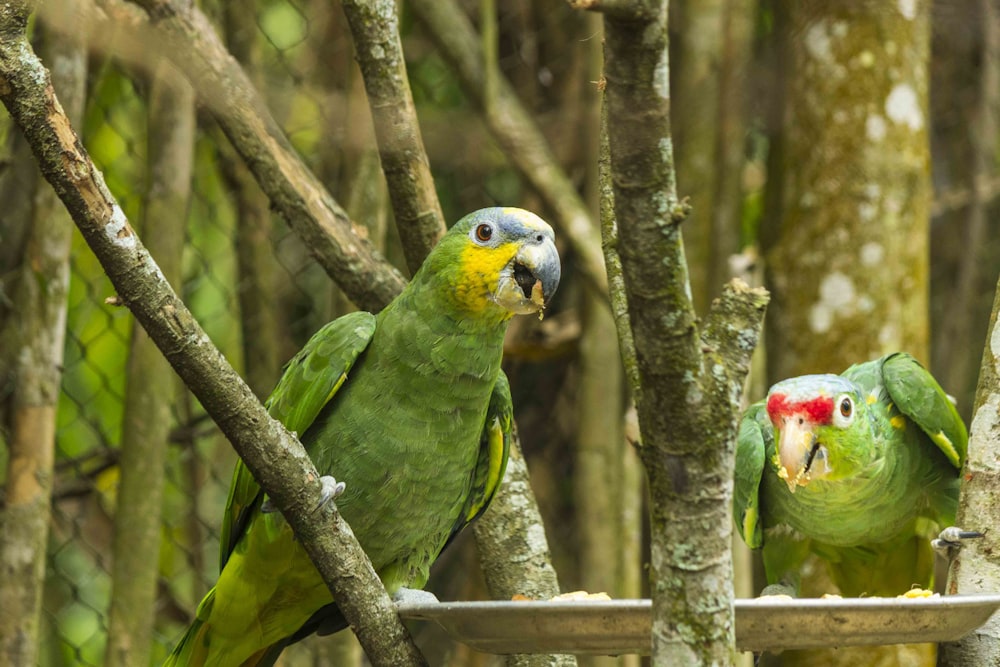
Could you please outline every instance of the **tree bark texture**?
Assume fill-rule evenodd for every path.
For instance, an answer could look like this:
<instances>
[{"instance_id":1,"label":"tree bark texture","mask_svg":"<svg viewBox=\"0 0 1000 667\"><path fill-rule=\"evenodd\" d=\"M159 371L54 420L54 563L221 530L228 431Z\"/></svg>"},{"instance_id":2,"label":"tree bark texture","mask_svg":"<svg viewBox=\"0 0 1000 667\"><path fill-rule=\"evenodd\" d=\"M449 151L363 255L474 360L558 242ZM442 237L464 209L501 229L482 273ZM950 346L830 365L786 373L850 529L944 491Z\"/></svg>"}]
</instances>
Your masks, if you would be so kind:
<instances>
[{"instance_id":1,"label":"tree bark texture","mask_svg":"<svg viewBox=\"0 0 1000 667\"><path fill-rule=\"evenodd\" d=\"M651 574L653 605L653 665L731 664L735 659L731 546L732 528L731 513L732 475L739 398L763 317L768 295L735 282L729 284L700 327L695 318L680 228L685 211L677 198L669 118L670 104L666 3L636 3L629 14L621 7L605 17L605 63L607 122L615 221L640 385L637 404L642 441L640 452L650 486Z\"/></svg>"},{"instance_id":2,"label":"tree bark texture","mask_svg":"<svg viewBox=\"0 0 1000 667\"><path fill-rule=\"evenodd\" d=\"M560 593L557 574L551 563L551 557L545 530L531 486L526 465L515 429L505 477L497 494L489 509L473 527L482 568L491 597L500 600L509 600L515 595L523 595L531 599L548 600ZM517 655L508 657L506 664L510 667L573 667L577 662L571 655Z\"/></svg>"},{"instance_id":3,"label":"tree bark texture","mask_svg":"<svg viewBox=\"0 0 1000 667\"><path fill-rule=\"evenodd\" d=\"M764 218L761 233L765 262L765 282L775 295L767 325L769 382L809 373L840 373L849 366L902 349L928 362L928 222L930 191L928 121L929 1L888 5L877 2L835 3L779 2L776 11L780 61L774 120ZM773 662L791 665L928 664L933 656L931 645L897 646L785 652ZM837 592L821 562L813 560L800 590L807 598Z\"/></svg>"},{"instance_id":4,"label":"tree bark texture","mask_svg":"<svg viewBox=\"0 0 1000 667\"><path fill-rule=\"evenodd\" d=\"M541 131L507 80L496 70L487 66L479 38L465 13L455 0L410 0L408 4L417 18L425 27L444 58L454 69L466 95L482 109L487 126L508 158L554 213L554 226L569 242L577 258L576 268L601 295L607 293L607 279L596 228L582 199L558 163Z\"/></svg>"},{"instance_id":5,"label":"tree bark texture","mask_svg":"<svg viewBox=\"0 0 1000 667\"><path fill-rule=\"evenodd\" d=\"M13 303L3 338L5 347L10 344L14 389L9 399L10 438L4 501L0 514L0 635L0 664L31 665L38 663L39 636L53 478L56 417L64 349L72 224L51 188L38 177L35 165L27 161L10 167L14 172L34 174L31 186L19 194L27 203L23 211L28 221ZM66 113L79 122L83 114L86 84L86 55L83 43L71 36L41 30L44 53L53 68L53 84L63 91Z\"/></svg>"},{"instance_id":6,"label":"tree bark texture","mask_svg":"<svg viewBox=\"0 0 1000 667\"><path fill-rule=\"evenodd\" d=\"M31 144L43 173L53 186L112 281L120 299L130 310L233 444L257 480L282 511L331 590L374 665L426 665L400 621L392 603L350 529L331 502L316 510L320 496L319 475L299 442L272 418L218 351L171 288L136 235L75 134L53 92L49 78L24 36L29 12L23 3L8 3L0 7L0 98Z\"/></svg>"},{"instance_id":7,"label":"tree bark texture","mask_svg":"<svg viewBox=\"0 0 1000 667\"><path fill-rule=\"evenodd\" d=\"M436 193L428 159L424 147L409 84L400 40L396 2L392 0L343 0L342 5L351 28L357 57L364 79L379 147L379 153L395 215L396 224L411 275L419 268L427 254L447 229Z\"/></svg>"},{"instance_id":8,"label":"tree bark texture","mask_svg":"<svg viewBox=\"0 0 1000 667\"><path fill-rule=\"evenodd\" d=\"M167 451L176 387L169 365L143 328L134 327L128 356L120 464L121 471L115 520L111 599L105 665L144 665L149 663L158 582L162 504ZM151 80L148 121L148 187L141 232L166 281L179 288L182 276L182 258L190 194L196 126L193 90L169 62L163 62Z\"/></svg>"},{"instance_id":9,"label":"tree bark texture","mask_svg":"<svg viewBox=\"0 0 1000 667\"><path fill-rule=\"evenodd\" d=\"M950 569L947 594L996 593L1000 588L1000 535L996 518L1000 512L1000 452L996 445L1000 438L1000 327L997 322L1000 311L1000 282L998 284L983 356L971 427L968 454L963 473L963 483L956 525L971 526L985 533L985 537L974 541L960 551ZM995 615L991 620L959 641L941 645L939 663L945 667L961 667L967 665L1000 665L1000 616Z\"/></svg>"},{"instance_id":10,"label":"tree bark texture","mask_svg":"<svg viewBox=\"0 0 1000 667\"><path fill-rule=\"evenodd\" d=\"M774 381L803 373L841 371L847 364L872 359L887 351L906 350L927 362L929 159L927 104L929 44L929 1L923 0L891 7L879 2L781 4L777 12L787 21L783 60L787 65L783 91L773 97L784 98L772 147L765 217L762 228L767 284L775 299L768 325L769 346L778 353L768 355L769 377Z\"/></svg>"}]
</instances>

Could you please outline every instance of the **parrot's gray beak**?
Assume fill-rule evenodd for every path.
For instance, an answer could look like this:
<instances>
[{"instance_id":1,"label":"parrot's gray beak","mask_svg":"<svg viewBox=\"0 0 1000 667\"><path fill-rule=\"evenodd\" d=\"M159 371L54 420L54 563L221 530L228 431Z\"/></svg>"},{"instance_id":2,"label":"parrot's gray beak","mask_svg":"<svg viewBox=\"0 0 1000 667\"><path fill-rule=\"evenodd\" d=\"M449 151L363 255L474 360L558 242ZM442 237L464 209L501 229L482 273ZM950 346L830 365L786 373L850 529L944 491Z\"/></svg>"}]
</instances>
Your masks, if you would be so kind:
<instances>
[{"instance_id":1,"label":"parrot's gray beak","mask_svg":"<svg viewBox=\"0 0 1000 667\"><path fill-rule=\"evenodd\" d=\"M521 247L509 264L502 270L500 282L495 298L498 304L517 314L527 314L543 311L558 287L561 276L561 265L557 251L550 234L538 233Z\"/></svg>"},{"instance_id":2,"label":"parrot's gray beak","mask_svg":"<svg viewBox=\"0 0 1000 667\"><path fill-rule=\"evenodd\" d=\"M806 486L812 479L823 477L829 471L826 448L817 441L813 425L793 416L784 420L780 427L780 436L778 444L778 474L787 484L790 492L795 493L797 486Z\"/></svg>"}]
</instances>

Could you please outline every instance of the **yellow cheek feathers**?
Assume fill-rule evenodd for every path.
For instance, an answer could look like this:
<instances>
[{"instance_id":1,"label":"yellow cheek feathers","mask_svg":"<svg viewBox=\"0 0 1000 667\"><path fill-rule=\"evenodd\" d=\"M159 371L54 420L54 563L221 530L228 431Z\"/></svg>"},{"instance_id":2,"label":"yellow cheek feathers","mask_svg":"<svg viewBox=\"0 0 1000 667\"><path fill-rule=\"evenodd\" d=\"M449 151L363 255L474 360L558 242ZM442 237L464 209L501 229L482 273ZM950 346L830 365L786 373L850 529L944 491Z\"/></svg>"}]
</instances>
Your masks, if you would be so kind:
<instances>
[{"instance_id":1,"label":"yellow cheek feathers","mask_svg":"<svg viewBox=\"0 0 1000 667\"><path fill-rule=\"evenodd\" d=\"M491 297L498 284L501 270L510 262L517 252L519 246L514 243L506 243L494 248L486 247L470 244L463 248L460 260L460 272L461 278L454 287L453 297L462 308L473 313L480 313L492 302Z\"/></svg>"}]
</instances>

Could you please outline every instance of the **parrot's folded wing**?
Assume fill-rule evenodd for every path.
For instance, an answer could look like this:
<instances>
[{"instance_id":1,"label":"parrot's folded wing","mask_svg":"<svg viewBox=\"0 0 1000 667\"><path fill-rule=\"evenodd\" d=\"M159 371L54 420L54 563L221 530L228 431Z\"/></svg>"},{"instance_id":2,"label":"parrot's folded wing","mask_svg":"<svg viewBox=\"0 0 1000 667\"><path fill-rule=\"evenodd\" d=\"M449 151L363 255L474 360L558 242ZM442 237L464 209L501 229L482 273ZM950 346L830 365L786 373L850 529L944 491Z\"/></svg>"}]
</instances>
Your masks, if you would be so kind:
<instances>
[{"instance_id":1,"label":"parrot's folded wing","mask_svg":"<svg viewBox=\"0 0 1000 667\"><path fill-rule=\"evenodd\" d=\"M748 546L755 549L761 547L763 542L763 529L760 516L760 499L759 490L765 464L766 452L766 439L773 439L773 431L769 424L762 424L761 420L767 420L764 403L760 402L748 409L741 421L737 438L733 497L734 515L738 530Z\"/></svg>"},{"instance_id":2,"label":"parrot's folded wing","mask_svg":"<svg viewBox=\"0 0 1000 667\"><path fill-rule=\"evenodd\" d=\"M310 426L320 412L346 380L350 370L370 341L375 329L375 316L366 312L355 312L343 316L329 323L317 332L286 366L283 375L265 403L269 413L289 430L300 435ZM261 503L261 489L241 460L235 468L221 530L220 551L220 571L224 567L252 512Z\"/></svg>"},{"instance_id":3,"label":"parrot's folded wing","mask_svg":"<svg viewBox=\"0 0 1000 667\"><path fill-rule=\"evenodd\" d=\"M956 469L961 469L966 456L968 436L965 425L948 396L933 377L916 359L905 353L896 353L885 358L882 371L886 390L899 411L918 425L943 453Z\"/></svg>"},{"instance_id":4,"label":"parrot's folded wing","mask_svg":"<svg viewBox=\"0 0 1000 667\"><path fill-rule=\"evenodd\" d=\"M496 493L503 479L508 459L513 425L513 411L509 384L506 375L501 370L492 393L480 441L480 448L477 463L471 479L471 489L462 513L455 525L445 547L466 527L485 512Z\"/></svg>"}]
</instances>

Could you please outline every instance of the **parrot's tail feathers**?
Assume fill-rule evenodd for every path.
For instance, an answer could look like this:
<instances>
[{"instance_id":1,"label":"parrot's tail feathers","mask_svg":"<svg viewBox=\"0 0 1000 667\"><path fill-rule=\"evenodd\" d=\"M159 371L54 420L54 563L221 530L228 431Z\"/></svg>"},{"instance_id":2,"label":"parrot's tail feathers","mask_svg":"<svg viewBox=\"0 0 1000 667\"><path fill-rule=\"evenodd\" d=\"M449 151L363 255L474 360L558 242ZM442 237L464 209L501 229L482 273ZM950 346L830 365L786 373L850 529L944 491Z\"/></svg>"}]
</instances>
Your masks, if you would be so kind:
<instances>
[{"instance_id":1,"label":"parrot's tail feathers","mask_svg":"<svg viewBox=\"0 0 1000 667\"><path fill-rule=\"evenodd\" d=\"M164 662L162 667L200 667L207 664L209 656L209 631L212 625L205 620L209 618L215 595L215 589L213 586L199 604L195 614L195 618L172 652Z\"/></svg>"},{"instance_id":2,"label":"parrot's tail feathers","mask_svg":"<svg viewBox=\"0 0 1000 667\"><path fill-rule=\"evenodd\" d=\"M261 649L242 662L240 667L272 667L276 662L282 651L286 645L282 640L270 646L265 647Z\"/></svg>"},{"instance_id":3,"label":"parrot's tail feathers","mask_svg":"<svg viewBox=\"0 0 1000 667\"><path fill-rule=\"evenodd\" d=\"M205 665L208 655L208 639L207 635L210 625L196 618L189 627L184 635L164 662L162 667L196 667Z\"/></svg>"},{"instance_id":4,"label":"parrot's tail feathers","mask_svg":"<svg viewBox=\"0 0 1000 667\"><path fill-rule=\"evenodd\" d=\"M293 644L313 634L321 636L329 635L344 629L349 625L334 602L330 603L316 612L297 632L259 651L242 663L241 667L272 667L284 649Z\"/></svg>"}]
</instances>

